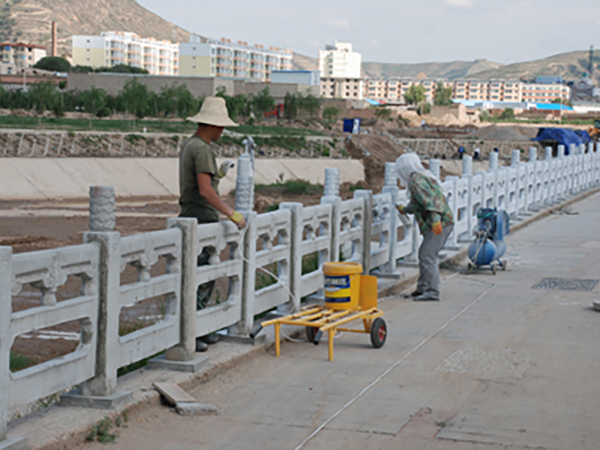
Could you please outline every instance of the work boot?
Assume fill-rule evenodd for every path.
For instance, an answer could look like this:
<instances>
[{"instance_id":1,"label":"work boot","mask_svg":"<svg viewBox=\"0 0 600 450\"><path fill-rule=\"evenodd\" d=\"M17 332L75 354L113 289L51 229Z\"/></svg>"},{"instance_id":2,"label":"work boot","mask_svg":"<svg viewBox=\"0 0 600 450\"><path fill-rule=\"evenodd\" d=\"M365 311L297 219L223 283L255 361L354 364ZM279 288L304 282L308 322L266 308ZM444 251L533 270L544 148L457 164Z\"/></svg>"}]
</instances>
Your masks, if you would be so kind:
<instances>
[{"instance_id":1,"label":"work boot","mask_svg":"<svg viewBox=\"0 0 600 450\"><path fill-rule=\"evenodd\" d=\"M208 349L208 345L199 338L196 338L196 352L206 352Z\"/></svg>"},{"instance_id":2,"label":"work boot","mask_svg":"<svg viewBox=\"0 0 600 450\"><path fill-rule=\"evenodd\" d=\"M435 296L431 294L423 293L425 294L421 294L415 297L414 298L413 300L418 302L431 301L439 301L439 297Z\"/></svg>"},{"instance_id":3,"label":"work boot","mask_svg":"<svg viewBox=\"0 0 600 450\"><path fill-rule=\"evenodd\" d=\"M217 332L214 332L207 335L199 337L198 339L202 341L203 343L211 345L216 343L219 341L220 337Z\"/></svg>"},{"instance_id":4,"label":"work boot","mask_svg":"<svg viewBox=\"0 0 600 450\"><path fill-rule=\"evenodd\" d=\"M417 289L417 290L414 291L410 293L410 297L414 297L412 298L422 295L422 292Z\"/></svg>"}]
</instances>

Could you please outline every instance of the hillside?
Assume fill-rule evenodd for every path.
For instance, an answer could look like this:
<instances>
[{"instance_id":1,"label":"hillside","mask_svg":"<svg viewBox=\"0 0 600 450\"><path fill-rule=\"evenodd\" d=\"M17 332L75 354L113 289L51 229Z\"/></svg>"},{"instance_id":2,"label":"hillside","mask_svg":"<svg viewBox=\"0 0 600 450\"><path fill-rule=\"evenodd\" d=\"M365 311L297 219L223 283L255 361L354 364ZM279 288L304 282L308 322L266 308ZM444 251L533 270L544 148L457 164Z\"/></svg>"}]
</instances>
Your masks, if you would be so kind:
<instances>
[{"instance_id":1,"label":"hillside","mask_svg":"<svg viewBox=\"0 0 600 450\"><path fill-rule=\"evenodd\" d=\"M471 62L460 61L407 64L380 63L372 62L363 62L362 69L365 76L377 78L402 77L415 77L423 72L429 78L443 78L451 80L459 78L465 78L482 71L501 67L501 64L485 60L476 60Z\"/></svg>"},{"instance_id":2,"label":"hillside","mask_svg":"<svg viewBox=\"0 0 600 450\"><path fill-rule=\"evenodd\" d=\"M406 64L363 62L362 66L363 76L377 78L410 77L415 77L421 73L425 74L430 78L444 78L452 80L458 78L469 77L476 73L501 67L501 64L482 59L470 62L456 61L443 63L439 62L428 63ZM318 70L318 62L316 58L312 58L298 53L294 53L294 70Z\"/></svg>"},{"instance_id":3,"label":"hillside","mask_svg":"<svg viewBox=\"0 0 600 450\"><path fill-rule=\"evenodd\" d=\"M543 59L506 65L496 69L492 70L483 71L473 75L472 78L484 80L495 79L525 79L529 80L533 79L537 76L544 75L562 76L568 80L574 80L583 76L583 74L588 72L589 56L589 52L585 51L575 51L556 55ZM595 56L593 61L595 66L594 71L594 77L596 84L600 84L600 56Z\"/></svg>"},{"instance_id":4,"label":"hillside","mask_svg":"<svg viewBox=\"0 0 600 450\"><path fill-rule=\"evenodd\" d=\"M79 34L98 34L103 31L131 31L143 37L152 37L171 40L177 42L189 40L189 32L165 20L141 6L134 0L6 0L0 12L0 40L5 41L17 41L37 44L47 46L50 50L51 42L51 21L57 21L59 42L59 54L71 53L71 36Z\"/></svg>"}]
</instances>

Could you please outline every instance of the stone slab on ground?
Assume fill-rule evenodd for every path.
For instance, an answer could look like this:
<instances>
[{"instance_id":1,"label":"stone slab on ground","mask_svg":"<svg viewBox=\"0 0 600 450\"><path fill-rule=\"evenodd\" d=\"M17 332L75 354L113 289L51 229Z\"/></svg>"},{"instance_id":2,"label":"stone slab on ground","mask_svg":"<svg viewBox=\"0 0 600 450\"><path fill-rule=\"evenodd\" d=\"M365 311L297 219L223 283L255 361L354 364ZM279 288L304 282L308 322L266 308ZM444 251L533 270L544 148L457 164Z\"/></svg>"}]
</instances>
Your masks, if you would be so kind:
<instances>
[{"instance_id":1,"label":"stone slab on ground","mask_svg":"<svg viewBox=\"0 0 600 450\"><path fill-rule=\"evenodd\" d=\"M194 397L190 396L187 392L180 388L177 384L169 382L156 382L152 384L170 404L175 405L179 403L186 403L195 402Z\"/></svg>"}]
</instances>

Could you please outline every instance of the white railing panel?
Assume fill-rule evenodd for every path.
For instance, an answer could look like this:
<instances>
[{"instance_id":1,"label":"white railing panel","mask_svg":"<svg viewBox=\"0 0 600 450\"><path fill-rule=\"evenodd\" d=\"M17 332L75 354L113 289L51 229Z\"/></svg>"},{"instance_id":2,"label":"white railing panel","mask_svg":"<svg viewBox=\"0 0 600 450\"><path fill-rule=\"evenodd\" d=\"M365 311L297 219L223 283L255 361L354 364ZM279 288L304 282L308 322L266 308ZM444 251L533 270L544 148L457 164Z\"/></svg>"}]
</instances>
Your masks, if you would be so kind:
<instances>
[{"instance_id":1,"label":"white railing panel","mask_svg":"<svg viewBox=\"0 0 600 450\"><path fill-rule=\"evenodd\" d=\"M364 201L361 199L351 199L342 202L340 208L340 219L339 242L340 246L339 250L340 256L340 261L361 262L363 249L363 241Z\"/></svg>"},{"instance_id":2,"label":"white railing panel","mask_svg":"<svg viewBox=\"0 0 600 450\"><path fill-rule=\"evenodd\" d=\"M243 263L241 248L243 238L242 233L235 224L229 221L222 222L198 225L198 251L200 256L204 248L210 249L211 255L209 265L198 266L196 280L198 286L213 281L223 280L227 285L227 291L225 299L196 312L196 336L203 336L241 321L242 313L241 283L242 281Z\"/></svg>"},{"instance_id":3,"label":"white railing panel","mask_svg":"<svg viewBox=\"0 0 600 450\"><path fill-rule=\"evenodd\" d=\"M378 194L373 196L372 220L371 231L372 240L370 243L371 262L369 270L380 267L385 264L389 263L390 247L390 217L392 205L392 200L390 194Z\"/></svg>"},{"instance_id":4,"label":"white railing panel","mask_svg":"<svg viewBox=\"0 0 600 450\"><path fill-rule=\"evenodd\" d=\"M99 273L98 273L100 249L95 243L14 255L12 259L12 296L19 296L25 283L40 290L40 306L12 313L9 334L4 337L12 343L17 336L69 322L79 321L81 328L81 342L75 351L63 356L11 374L9 382L9 407L19 406L70 388L91 378L95 375L97 328L99 306L98 287ZM66 283L69 276L77 276L82 280L81 291L77 297L57 302L56 295L57 289ZM8 365L3 365L1 370L8 370Z\"/></svg>"},{"instance_id":5,"label":"white railing panel","mask_svg":"<svg viewBox=\"0 0 600 450\"><path fill-rule=\"evenodd\" d=\"M303 236L300 253L302 260L309 255L317 254L317 269L301 275L299 288L300 292L300 298L317 292L323 288L324 284L324 278L322 267L324 263L332 260L331 256L332 212L331 204L324 204L303 208L303 213L302 224L305 236Z\"/></svg>"},{"instance_id":6,"label":"white railing panel","mask_svg":"<svg viewBox=\"0 0 600 450\"><path fill-rule=\"evenodd\" d=\"M176 228L164 230L122 238L120 242L121 262L122 271L128 263L138 269L138 282L119 286L119 300L120 308L131 307L146 300L161 298L164 317L159 317L155 315L149 319L144 317L142 321L150 320L156 323L133 332L119 338L120 352L119 367L133 363L171 347L178 343L180 338L180 322L179 318L181 301L181 283L182 231ZM152 277L150 272L152 268L162 256L165 260L167 274L156 277Z\"/></svg>"},{"instance_id":7,"label":"white railing panel","mask_svg":"<svg viewBox=\"0 0 600 450\"><path fill-rule=\"evenodd\" d=\"M271 285L264 287L256 286L254 304L254 314L259 314L274 308L289 301L290 279L289 274L291 263L291 245L289 233L291 229L291 210L280 210L274 212L258 215L257 220L257 237L263 246L256 253L256 267L264 267L274 273L278 278Z\"/></svg>"}]
</instances>

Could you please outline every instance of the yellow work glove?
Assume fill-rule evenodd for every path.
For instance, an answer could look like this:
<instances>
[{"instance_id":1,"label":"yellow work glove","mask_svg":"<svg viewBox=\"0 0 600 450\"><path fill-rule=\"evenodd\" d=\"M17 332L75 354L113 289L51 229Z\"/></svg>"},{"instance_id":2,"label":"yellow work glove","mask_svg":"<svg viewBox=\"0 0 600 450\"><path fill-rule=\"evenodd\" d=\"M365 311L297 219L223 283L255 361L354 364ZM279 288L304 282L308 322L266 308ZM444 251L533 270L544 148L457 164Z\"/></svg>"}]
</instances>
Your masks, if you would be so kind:
<instances>
[{"instance_id":1,"label":"yellow work glove","mask_svg":"<svg viewBox=\"0 0 600 450\"><path fill-rule=\"evenodd\" d=\"M236 211L234 211L234 213L228 218L237 225L239 226L245 222L245 218L244 217L240 212Z\"/></svg>"},{"instance_id":2,"label":"yellow work glove","mask_svg":"<svg viewBox=\"0 0 600 450\"><path fill-rule=\"evenodd\" d=\"M399 214L405 214L404 209L404 205L401 204L396 206L397 210L401 213Z\"/></svg>"},{"instance_id":3,"label":"yellow work glove","mask_svg":"<svg viewBox=\"0 0 600 450\"><path fill-rule=\"evenodd\" d=\"M230 168L234 167L235 163L231 160L227 160L227 161L222 162L219 168L218 173L220 178L224 178Z\"/></svg>"},{"instance_id":4,"label":"yellow work glove","mask_svg":"<svg viewBox=\"0 0 600 450\"><path fill-rule=\"evenodd\" d=\"M442 226L441 221L436 221L438 222L433 223L432 227L432 231L437 235L441 234L443 230Z\"/></svg>"}]
</instances>

